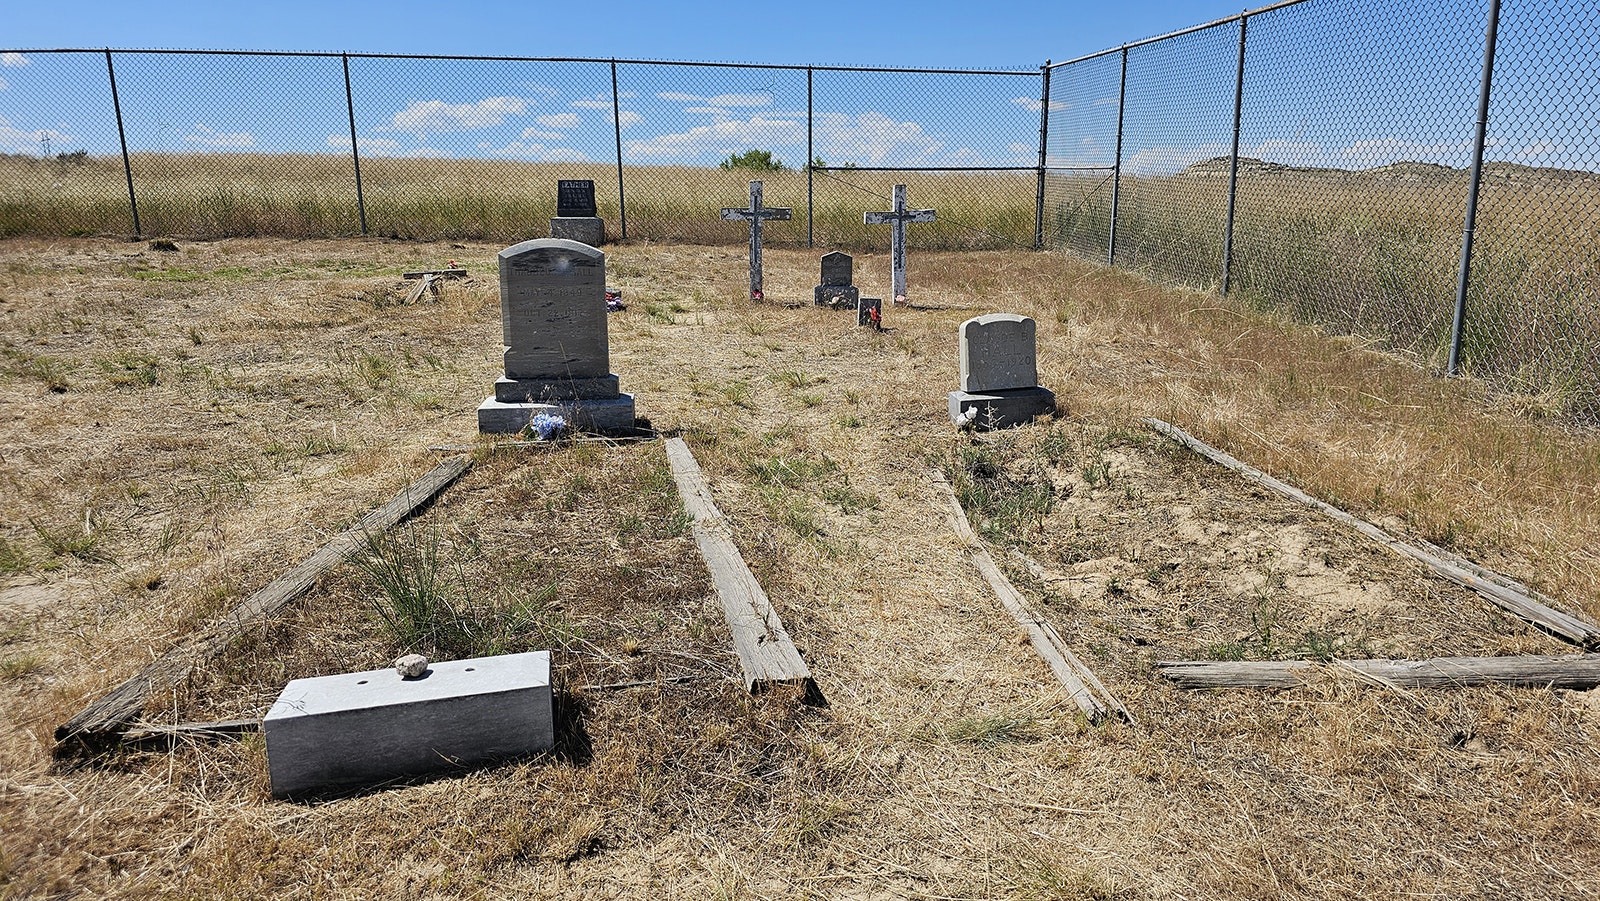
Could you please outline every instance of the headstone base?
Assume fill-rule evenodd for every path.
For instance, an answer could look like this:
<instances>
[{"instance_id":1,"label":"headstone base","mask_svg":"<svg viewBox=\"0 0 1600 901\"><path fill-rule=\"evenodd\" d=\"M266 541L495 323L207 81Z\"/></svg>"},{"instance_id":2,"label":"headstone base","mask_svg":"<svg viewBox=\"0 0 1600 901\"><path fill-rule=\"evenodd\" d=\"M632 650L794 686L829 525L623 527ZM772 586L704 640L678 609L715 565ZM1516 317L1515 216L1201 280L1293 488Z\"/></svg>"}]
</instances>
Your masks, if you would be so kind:
<instances>
[{"instance_id":1,"label":"headstone base","mask_svg":"<svg viewBox=\"0 0 1600 901\"><path fill-rule=\"evenodd\" d=\"M600 246L605 241L604 222L600 217L558 217L550 219L551 237L572 240L594 247Z\"/></svg>"},{"instance_id":2,"label":"headstone base","mask_svg":"<svg viewBox=\"0 0 1600 901\"><path fill-rule=\"evenodd\" d=\"M999 428L1007 428L1029 423L1037 416L1053 413L1055 409L1055 395L1048 389L1036 386L1028 388L973 392L958 391L950 393L948 401L950 419L958 426L970 422L977 430L984 431ZM976 410L976 418L967 418L971 410Z\"/></svg>"},{"instance_id":3,"label":"headstone base","mask_svg":"<svg viewBox=\"0 0 1600 901\"><path fill-rule=\"evenodd\" d=\"M860 297L858 286L819 286L814 287L814 306L825 306L837 309L855 309Z\"/></svg>"},{"instance_id":4,"label":"headstone base","mask_svg":"<svg viewBox=\"0 0 1600 901\"><path fill-rule=\"evenodd\" d=\"M404 680L394 668L290 681L263 720L272 792L275 797L302 797L369 786L396 778L526 755L554 747L554 725L548 651L435 663L423 677Z\"/></svg>"},{"instance_id":5,"label":"headstone base","mask_svg":"<svg viewBox=\"0 0 1600 901\"><path fill-rule=\"evenodd\" d=\"M477 409L479 432L485 434L515 434L527 427L535 414L544 413L561 416L579 430L604 433L631 430L635 424L634 400L632 395L620 394L615 397L598 399L577 399L559 403L505 402L490 396Z\"/></svg>"},{"instance_id":6,"label":"headstone base","mask_svg":"<svg viewBox=\"0 0 1600 901\"><path fill-rule=\"evenodd\" d=\"M518 379L504 376L496 380L494 398L502 403L549 402L572 400L607 399L617 398L620 392L618 375L611 374L602 378L564 379L560 380L542 379Z\"/></svg>"}]
</instances>

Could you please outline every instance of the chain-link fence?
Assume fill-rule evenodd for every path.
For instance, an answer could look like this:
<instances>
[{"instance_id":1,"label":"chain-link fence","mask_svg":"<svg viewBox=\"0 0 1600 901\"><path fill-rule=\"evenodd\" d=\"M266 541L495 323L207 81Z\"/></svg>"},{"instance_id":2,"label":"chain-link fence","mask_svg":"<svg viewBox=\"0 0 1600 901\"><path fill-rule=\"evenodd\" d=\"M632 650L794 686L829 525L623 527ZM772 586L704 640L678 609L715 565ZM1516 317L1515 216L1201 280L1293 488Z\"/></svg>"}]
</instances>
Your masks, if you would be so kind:
<instances>
[{"instance_id":1,"label":"chain-link fence","mask_svg":"<svg viewBox=\"0 0 1600 901\"><path fill-rule=\"evenodd\" d=\"M945 70L608 60L100 50L0 51L0 234L352 235L517 240L540 233L555 211L557 179L592 178L609 239L743 243L746 225L718 217L719 208L746 206L751 179L764 181L764 204L794 211L764 229L772 245L885 248L889 229L862 224L862 212L888 209L893 185L906 183L911 207L938 210L936 221L910 227L908 241L919 250L1049 246L1136 269L1166 282L1236 295L1250 304L1379 341L1436 369L1477 374L1536 401L1529 408L1600 423L1600 129L1600 11L1542 0L1295 0L1037 70Z\"/></svg>"},{"instance_id":2,"label":"chain-link fence","mask_svg":"<svg viewBox=\"0 0 1600 901\"><path fill-rule=\"evenodd\" d=\"M559 179L593 179L597 209L610 239L741 243L746 226L719 218L719 208L747 205L750 180L763 180L766 205L792 208L793 218L766 225L771 244L871 248L887 242L885 229L863 226L862 212L878 208L895 183L908 183L913 204L940 209L937 223L913 229L912 245L925 249L1035 245L1040 70L994 71L787 66L611 60L224 52L54 50L0 52L0 235L141 233L212 237L256 234L517 240L541 233L555 213Z\"/></svg>"},{"instance_id":3,"label":"chain-link fence","mask_svg":"<svg viewBox=\"0 0 1600 901\"><path fill-rule=\"evenodd\" d=\"M1253 305L1290 314L1338 333L1372 338L1439 371L1472 373L1533 400L1530 409L1600 423L1600 252L1596 241L1600 170L1600 11L1537 0L1297 0L1049 67L1045 197L1040 223L1045 245L1133 268L1162 281L1233 294Z\"/></svg>"}]
</instances>

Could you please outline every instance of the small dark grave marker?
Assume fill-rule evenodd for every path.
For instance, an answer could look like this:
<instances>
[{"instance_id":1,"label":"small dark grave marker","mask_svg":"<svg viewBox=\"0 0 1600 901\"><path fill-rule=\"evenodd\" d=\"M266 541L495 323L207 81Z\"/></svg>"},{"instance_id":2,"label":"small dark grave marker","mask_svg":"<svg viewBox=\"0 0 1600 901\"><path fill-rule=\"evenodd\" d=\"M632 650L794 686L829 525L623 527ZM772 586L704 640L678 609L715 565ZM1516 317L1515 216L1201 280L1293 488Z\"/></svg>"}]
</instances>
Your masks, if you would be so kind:
<instances>
[{"instance_id":1,"label":"small dark grave marker","mask_svg":"<svg viewBox=\"0 0 1600 901\"><path fill-rule=\"evenodd\" d=\"M835 251L824 255L821 259L821 283L814 288L814 305L848 309L855 306L859 300L859 289L853 285L853 258L848 254Z\"/></svg>"},{"instance_id":2,"label":"small dark grave marker","mask_svg":"<svg viewBox=\"0 0 1600 901\"><path fill-rule=\"evenodd\" d=\"M864 297L859 299L857 304L858 326L870 327L878 331L882 331L881 307L882 303L882 298L868 298Z\"/></svg>"},{"instance_id":3,"label":"small dark grave marker","mask_svg":"<svg viewBox=\"0 0 1600 901\"><path fill-rule=\"evenodd\" d=\"M557 217L593 217L597 215L594 181L590 180L560 179L558 183Z\"/></svg>"}]
</instances>

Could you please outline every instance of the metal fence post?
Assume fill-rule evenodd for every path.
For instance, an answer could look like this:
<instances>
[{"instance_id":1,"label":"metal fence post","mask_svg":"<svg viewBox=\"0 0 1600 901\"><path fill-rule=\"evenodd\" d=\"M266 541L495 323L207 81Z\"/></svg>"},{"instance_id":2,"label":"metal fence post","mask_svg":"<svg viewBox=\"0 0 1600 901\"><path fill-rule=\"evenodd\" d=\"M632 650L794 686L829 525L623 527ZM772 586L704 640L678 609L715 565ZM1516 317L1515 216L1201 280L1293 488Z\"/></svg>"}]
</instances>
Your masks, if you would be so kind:
<instances>
[{"instance_id":1,"label":"metal fence post","mask_svg":"<svg viewBox=\"0 0 1600 901\"><path fill-rule=\"evenodd\" d=\"M1034 245L1035 249L1041 249L1043 245L1043 222L1045 203L1045 187L1050 100L1051 62L1048 58L1041 68L1041 117L1038 159L1036 201L1036 224Z\"/></svg>"},{"instance_id":2,"label":"metal fence post","mask_svg":"<svg viewBox=\"0 0 1600 901\"><path fill-rule=\"evenodd\" d=\"M348 57L348 53L342 55L344 83L347 102L347 110L355 179L358 204L358 210L361 233L364 236L368 234L368 228L364 202L364 195L353 107L353 98Z\"/></svg>"},{"instance_id":3,"label":"metal fence post","mask_svg":"<svg viewBox=\"0 0 1600 901\"><path fill-rule=\"evenodd\" d=\"M105 55L119 136L132 217L133 231L135 235L141 235L142 231L131 170L131 163L128 151L119 97L110 48L105 48Z\"/></svg>"},{"instance_id":4,"label":"metal fence post","mask_svg":"<svg viewBox=\"0 0 1600 901\"><path fill-rule=\"evenodd\" d=\"M620 100L618 86L617 63L613 57L610 64L613 93L613 112L617 169L620 228L620 240L627 240L627 224L624 185L622 147L620 133Z\"/></svg>"},{"instance_id":5,"label":"metal fence post","mask_svg":"<svg viewBox=\"0 0 1600 901\"><path fill-rule=\"evenodd\" d=\"M1242 106L1242 96L1246 46L1247 16L1241 15L1239 21L1238 47L1230 164L1230 170L1220 286L1220 292L1224 297L1229 294L1231 272L1233 236L1234 231Z\"/></svg>"},{"instance_id":6,"label":"metal fence post","mask_svg":"<svg viewBox=\"0 0 1600 901\"><path fill-rule=\"evenodd\" d=\"M1120 170L1122 158L1124 117L1128 56L1128 49L1125 44L1121 51L1121 71L1119 83L1118 107L1114 160L1112 180L1113 187L1109 226L1108 247L1108 265L1115 266L1116 244L1116 231L1120 199Z\"/></svg>"},{"instance_id":7,"label":"metal fence post","mask_svg":"<svg viewBox=\"0 0 1600 901\"><path fill-rule=\"evenodd\" d=\"M1476 216L1484 154L1500 5L1500 0L1490 0L1473 152L1471 176L1465 216L1459 277L1455 299L1451 344L1447 366L1447 377L1458 376L1466 313L1466 297L1469 286Z\"/></svg>"},{"instance_id":8,"label":"metal fence post","mask_svg":"<svg viewBox=\"0 0 1600 901\"><path fill-rule=\"evenodd\" d=\"M806 167L807 177L807 248L814 248L814 221L813 208L814 204L813 185L814 173L813 164L815 160L813 144L813 103L814 99L813 86L814 69L808 65L807 70L807 163Z\"/></svg>"}]
</instances>

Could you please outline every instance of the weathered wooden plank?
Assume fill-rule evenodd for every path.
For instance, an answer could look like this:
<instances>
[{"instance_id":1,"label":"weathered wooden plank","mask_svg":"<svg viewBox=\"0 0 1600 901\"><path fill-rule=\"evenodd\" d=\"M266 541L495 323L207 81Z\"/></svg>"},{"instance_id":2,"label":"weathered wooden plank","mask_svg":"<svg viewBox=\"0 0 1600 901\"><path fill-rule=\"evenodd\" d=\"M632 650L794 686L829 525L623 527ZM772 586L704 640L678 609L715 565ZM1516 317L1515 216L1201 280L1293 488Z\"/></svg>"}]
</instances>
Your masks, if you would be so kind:
<instances>
[{"instance_id":1,"label":"weathered wooden plank","mask_svg":"<svg viewBox=\"0 0 1600 901\"><path fill-rule=\"evenodd\" d=\"M951 486L942 473L933 470L931 477L936 490L945 499L952 528L967 546L973 562L1012 617L1027 632L1031 644L1066 689L1074 702L1092 722L1100 722L1113 710L1126 721L1133 723L1133 717L1087 666L1076 657L1052 625L1035 611L1004 575L973 530Z\"/></svg>"},{"instance_id":2,"label":"weathered wooden plank","mask_svg":"<svg viewBox=\"0 0 1600 901\"><path fill-rule=\"evenodd\" d=\"M259 718L221 721L180 723L171 725L149 724L139 724L128 729L120 738L125 742L145 742L155 740L175 740L181 737L214 738L232 738L261 731L262 722Z\"/></svg>"},{"instance_id":3,"label":"weathered wooden plank","mask_svg":"<svg viewBox=\"0 0 1600 901\"><path fill-rule=\"evenodd\" d=\"M732 538L728 523L713 502L708 482L689 449L680 437L665 441L667 457L685 507L691 517L693 535L710 574L734 640L748 691L757 692L776 684L800 684L812 701L822 700L808 666L800 656L767 595L746 564Z\"/></svg>"},{"instance_id":4,"label":"weathered wooden plank","mask_svg":"<svg viewBox=\"0 0 1600 901\"><path fill-rule=\"evenodd\" d=\"M1156 665L1160 673L1181 687L1193 689L1228 688L1281 689L1299 686L1322 675L1334 674L1342 668L1374 679L1374 683L1409 688L1443 688L1490 684L1584 690L1600 686L1600 653L1562 656L1458 657L1417 660L1339 660L1327 664L1309 661L1159 661Z\"/></svg>"},{"instance_id":5,"label":"weathered wooden plank","mask_svg":"<svg viewBox=\"0 0 1600 901\"><path fill-rule=\"evenodd\" d=\"M57 751L91 750L114 740L141 712L152 692L168 690L188 677L194 667L215 657L244 632L267 622L288 604L308 591L322 574L366 545L372 535L382 533L421 507L471 467L471 457L457 456L441 461L433 469L308 557L305 561L251 595L204 632L172 648L56 729Z\"/></svg>"},{"instance_id":6,"label":"weathered wooden plank","mask_svg":"<svg viewBox=\"0 0 1600 901\"><path fill-rule=\"evenodd\" d=\"M410 272L404 272L402 278L407 279L421 279L425 277L456 279L465 278L469 273L464 267L439 270L426 270Z\"/></svg>"},{"instance_id":7,"label":"weathered wooden plank","mask_svg":"<svg viewBox=\"0 0 1600 901\"><path fill-rule=\"evenodd\" d=\"M1549 598L1532 592L1521 583L1437 548L1430 550L1395 537L1379 527L1313 497L1199 440L1181 429L1154 418L1145 418L1145 422L1157 431L1203 456L1239 473L1252 482L1308 506L1386 546L1396 553L1419 561L1444 578L1476 592L1500 608L1561 638L1587 648L1600 647L1600 628L1545 603Z\"/></svg>"}]
</instances>

